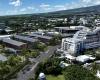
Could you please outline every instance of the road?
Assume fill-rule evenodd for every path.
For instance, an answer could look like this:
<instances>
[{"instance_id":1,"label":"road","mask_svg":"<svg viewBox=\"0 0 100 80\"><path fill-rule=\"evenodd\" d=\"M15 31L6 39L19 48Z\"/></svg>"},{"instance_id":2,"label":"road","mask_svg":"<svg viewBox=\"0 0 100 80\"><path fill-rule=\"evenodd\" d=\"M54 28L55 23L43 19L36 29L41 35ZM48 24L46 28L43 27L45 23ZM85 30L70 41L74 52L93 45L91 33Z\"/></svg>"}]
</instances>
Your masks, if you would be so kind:
<instances>
[{"instance_id":1,"label":"road","mask_svg":"<svg viewBox=\"0 0 100 80\"><path fill-rule=\"evenodd\" d=\"M34 64L30 65L30 67L31 65L30 70L27 71L27 69L24 73L23 75L23 71L20 71L18 74L17 79L14 80L28 80L28 79L33 77L35 74L35 70L38 65L38 63L42 62L46 59L53 55L55 50L60 46L58 45L56 46L50 46L46 52L42 53L36 58L34 58L34 59L36 63L34 66Z\"/></svg>"},{"instance_id":2,"label":"road","mask_svg":"<svg viewBox=\"0 0 100 80\"><path fill-rule=\"evenodd\" d=\"M39 56L35 59L39 62L41 62L53 55L55 50L59 47L58 45L56 46L52 46L54 47L50 46L48 50L42 54L39 55L41 56Z\"/></svg>"}]
</instances>

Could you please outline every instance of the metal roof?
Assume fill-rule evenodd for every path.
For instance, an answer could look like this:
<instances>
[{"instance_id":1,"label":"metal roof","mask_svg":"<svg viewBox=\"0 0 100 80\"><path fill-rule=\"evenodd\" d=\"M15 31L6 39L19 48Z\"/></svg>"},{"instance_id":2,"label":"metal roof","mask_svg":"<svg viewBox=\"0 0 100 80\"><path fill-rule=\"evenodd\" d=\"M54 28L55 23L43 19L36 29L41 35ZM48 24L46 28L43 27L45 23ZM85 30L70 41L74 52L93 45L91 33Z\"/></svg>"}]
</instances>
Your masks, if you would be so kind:
<instances>
[{"instance_id":1,"label":"metal roof","mask_svg":"<svg viewBox=\"0 0 100 80\"><path fill-rule=\"evenodd\" d=\"M6 43L8 43L16 46L20 46L25 44L27 43L20 42L15 40L9 39L3 39L2 41Z\"/></svg>"},{"instance_id":2,"label":"metal roof","mask_svg":"<svg viewBox=\"0 0 100 80\"><path fill-rule=\"evenodd\" d=\"M15 38L26 41L31 42L36 42L38 40L36 39L30 38L25 36L15 35L14 34L14 38Z\"/></svg>"},{"instance_id":3,"label":"metal roof","mask_svg":"<svg viewBox=\"0 0 100 80\"><path fill-rule=\"evenodd\" d=\"M43 35L33 34L27 34L30 36L41 38L48 39L52 39L52 37Z\"/></svg>"}]
</instances>

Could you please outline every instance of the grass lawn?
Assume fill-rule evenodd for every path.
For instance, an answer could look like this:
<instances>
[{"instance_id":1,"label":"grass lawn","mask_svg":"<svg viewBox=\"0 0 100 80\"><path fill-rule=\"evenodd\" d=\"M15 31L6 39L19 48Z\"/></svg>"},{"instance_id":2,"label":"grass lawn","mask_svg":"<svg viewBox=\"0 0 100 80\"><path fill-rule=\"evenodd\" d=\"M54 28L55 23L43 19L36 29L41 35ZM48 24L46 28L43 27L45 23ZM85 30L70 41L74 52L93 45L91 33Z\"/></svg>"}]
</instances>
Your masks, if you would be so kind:
<instances>
[{"instance_id":1,"label":"grass lawn","mask_svg":"<svg viewBox=\"0 0 100 80\"><path fill-rule=\"evenodd\" d=\"M47 75L46 78L48 80L65 80L63 75L54 76L52 75Z\"/></svg>"}]
</instances>

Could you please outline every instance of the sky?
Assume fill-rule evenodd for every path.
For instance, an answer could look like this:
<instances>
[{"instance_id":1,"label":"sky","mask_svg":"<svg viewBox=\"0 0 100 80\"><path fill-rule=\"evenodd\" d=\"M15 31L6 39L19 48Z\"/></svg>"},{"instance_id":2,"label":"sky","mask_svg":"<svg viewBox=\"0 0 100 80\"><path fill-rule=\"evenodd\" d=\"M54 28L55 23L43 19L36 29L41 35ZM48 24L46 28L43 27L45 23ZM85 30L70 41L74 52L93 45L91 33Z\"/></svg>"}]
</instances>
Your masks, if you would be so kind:
<instances>
[{"instance_id":1,"label":"sky","mask_svg":"<svg viewBox=\"0 0 100 80\"><path fill-rule=\"evenodd\" d=\"M55 11L64 10L77 8L91 6L95 5L99 5L100 4L100 0L0 0L0 16L5 15L10 15L23 14L38 13L50 12Z\"/></svg>"}]
</instances>

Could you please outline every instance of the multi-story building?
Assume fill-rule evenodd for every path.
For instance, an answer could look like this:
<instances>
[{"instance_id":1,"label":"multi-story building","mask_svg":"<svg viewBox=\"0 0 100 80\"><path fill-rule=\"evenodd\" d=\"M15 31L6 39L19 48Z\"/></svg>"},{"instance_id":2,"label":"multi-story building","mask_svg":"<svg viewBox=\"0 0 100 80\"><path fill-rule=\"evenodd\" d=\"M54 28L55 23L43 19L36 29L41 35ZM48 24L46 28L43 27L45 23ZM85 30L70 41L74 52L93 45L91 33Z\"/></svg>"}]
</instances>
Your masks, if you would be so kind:
<instances>
[{"instance_id":1,"label":"multi-story building","mask_svg":"<svg viewBox=\"0 0 100 80\"><path fill-rule=\"evenodd\" d=\"M89 49L100 47L100 28L97 28L93 30L85 30L87 29L81 30L79 31L74 34L73 38L66 38L62 39L62 43L61 48L62 51L65 51L75 56L80 55L80 52L84 50Z\"/></svg>"},{"instance_id":2,"label":"multi-story building","mask_svg":"<svg viewBox=\"0 0 100 80\"><path fill-rule=\"evenodd\" d=\"M95 19L95 25L99 27L100 25L100 19Z\"/></svg>"},{"instance_id":3,"label":"multi-story building","mask_svg":"<svg viewBox=\"0 0 100 80\"><path fill-rule=\"evenodd\" d=\"M53 28L56 29L54 30L60 33L63 37L71 37L78 31L79 31L83 29L87 29L86 28L85 26L72 26L68 27L57 27Z\"/></svg>"}]
</instances>

